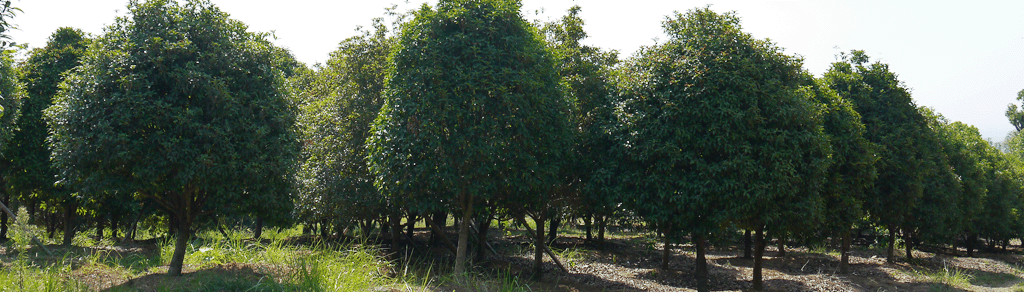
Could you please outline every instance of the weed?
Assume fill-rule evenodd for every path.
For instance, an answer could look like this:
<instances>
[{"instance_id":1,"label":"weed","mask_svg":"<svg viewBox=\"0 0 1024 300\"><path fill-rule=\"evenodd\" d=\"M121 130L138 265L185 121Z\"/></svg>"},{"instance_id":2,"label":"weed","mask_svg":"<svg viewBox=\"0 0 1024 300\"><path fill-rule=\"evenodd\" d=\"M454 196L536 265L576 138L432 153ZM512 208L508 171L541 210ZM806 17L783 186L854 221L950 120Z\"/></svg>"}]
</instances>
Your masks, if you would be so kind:
<instances>
[{"instance_id":1,"label":"weed","mask_svg":"<svg viewBox=\"0 0 1024 300\"><path fill-rule=\"evenodd\" d=\"M971 285L972 280L974 280L974 276L968 272L957 268L951 268L944 266L942 270L933 272L925 270L920 270L914 269L912 275L923 281L934 283L931 288L937 291L947 291L956 288L964 289Z\"/></svg>"}]
</instances>

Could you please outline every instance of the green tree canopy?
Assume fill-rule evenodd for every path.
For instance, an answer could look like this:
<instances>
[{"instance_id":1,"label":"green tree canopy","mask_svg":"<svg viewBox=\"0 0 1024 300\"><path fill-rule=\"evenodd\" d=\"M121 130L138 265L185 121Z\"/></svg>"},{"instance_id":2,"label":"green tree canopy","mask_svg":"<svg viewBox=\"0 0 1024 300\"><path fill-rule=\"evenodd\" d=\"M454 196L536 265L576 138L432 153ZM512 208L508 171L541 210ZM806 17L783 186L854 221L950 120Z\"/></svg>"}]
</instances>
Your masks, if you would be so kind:
<instances>
[{"instance_id":1,"label":"green tree canopy","mask_svg":"<svg viewBox=\"0 0 1024 300\"><path fill-rule=\"evenodd\" d=\"M298 146L292 131L296 109L285 97L279 50L266 40L267 35L248 32L245 24L232 19L207 1L195 0L181 4L167 1L129 2L127 16L118 18L90 48L79 67L65 79L54 103L45 113L51 132L49 142L60 179L84 196L102 193L125 193L156 204L171 214L178 236L169 271L172 275L180 275L186 245L194 221L210 213L232 209L247 211L269 210L288 215L291 210L290 192Z\"/></svg>"},{"instance_id":2,"label":"green tree canopy","mask_svg":"<svg viewBox=\"0 0 1024 300\"><path fill-rule=\"evenodd\" d=\"M1024 130L1024 110L1019 109L1016 104L1011 103L1008 106L1007 110L1005 114L1009 120L1011 124L1013 124L1015 128L1018 132ZM1016 101L1024 102L1024 89L1017 93Z\"/></svg>"},{"instance_id":3,"label":"green tree canopy","mask_svg":"<svg viewBox=\"0 0 1024 300\"><path fill-rule=\"evenodd\" d=\"M19 117L24 95L24 88L18 80L18 70L14 67L14 62L11 51L4 51L0 56L0 105L4 114L0 114L0 152L8 147L14 133Z\"/></svg>"},{"instance_id":4,"label":"green tree canopy","mask_svg":"<svg viewBox=\"0 0 1024 300\"><path fill-rule=\"evenodd\" d=\"M436 10L425 5L413 14L413 19L403 26L394 50L384 92L385 102L374 124L368 146L370 169L376 177L375 184L388 197L399 197L424 203L410 205L421 207L444 207L442 200L455 200L452 206L463 210L456 262L456 274L463 270L469 222L473 212L473 203L481 199L510 198L521 195L534 195L515 199L535 199L555 184L560 161L568 145L567 106L563 101L553 58L547 50L539 31L520 16L520 2L508 0L456 1L439 1ZM525 203L521 201L504 203L514 207Z\"/></svg>"},{"instance_id":5,"label":"green tree canopy","mask_svg":"<svg viewBox=\"0 0 1024 300\"><path fill-rule=\"evenodd\" d=\"M12 163L8 179L14 196L25 197L32 195L42 198L55 196L54 179L56 172L50 163L50 151L47 147L46 138L48 134L46 125L43 119L43 111L53 103L53 97L57 92L59 83L63 80L63 73L79 65L79 60L84 54L90 41L82 30L64 27L57 30L51 35L45 47L33 49L21 67L21 80L25 83L26 96L21 113L18 129L14 134L11 147L7 148L5 156Z\"/></svg>"},{"instance_id":6,"label":"green tree canopy","mask_svg":"<svg viewBox=\"0 0 1024 300\"><path fill-rule=\"evenodd\" d=\"M853 104L856 110L861 116L866 129L865 137L877 146L878 161L876 165L878 176L872 189L864 202L864 207L870 218L877 224L887 226L890 232L888 258L891 263L894 259L893 245L898 227L903 225L921 199L925 182L927 154L922 143L931 132L924 117L918 111L908 91L884 63L877 62L867 65L869 58L863 51L855 50L848 55L844 54L842 60L833 64L823 77L827 85Z\"/></svg>"},{"instance_id":7,"label":"green tree canopy","mask_svg":"<svg viewBox=\"0 0 1024 300\"><path fill-rule=\"evenodd\" d=\"M812 219L820 216L821 203L818 191L828 163L829 147L821 125L821 108L811 100L812 94L804 85L808 81L800 60L783 54L781 50L769 41L758 40L743 32L735 13L718 14L706 7L668 18L662 25L670 39L666 44L644 49L638 58L631 60L619 75L623 103L621 113L622 137L631 165L626 179L636 193L631 206L649 223L693 234L697 243L698 290L707 290L703 238L728 223L736 221L747 226L762 228L793 218ZM755 288L759 280L759 269L755 269Z\"/></svg>"},{"instance_id":8,"label":"green tree canopy","mask_svg":"<svg viewBox=\"0 0 1024 300\"><path fill-rule=\"evenodd\" d=\"M303 155L304 162L298 173L301 188L298 195L296 209L300 218L309 221L328 220L348 223L361 220L376 220L382 216L387 204L373 185L374 178L367 167L366 142L373 122L383 103L382 93L387 62L394 41L382 19L378 18L374 20L374 31L363 31L360 35L343 40L338 49L330 54L330 58L325 65L296 79L296 92L302 104L299 124L304 142Z\"/></svg>"},{"instance_id":9,"label":"green tree canopy","mask_svg":"<svg viewBox=\"0 0 1024 300\"><path fill-rule=\"evenodd\" d=\"M583 27L586 23L579 15L581 8L574 5L559 21L546 23L542 29L557 59L556 63L559 75L568 87L567 99L571 104L570 116L574 137L570 155L560 177L572 198L570 205L583 214L590 215L595 214L607 217L620 210L619 199L606 191L612 180L611 176L616 160L613 156L614 140L609 132L615 122L614 109L614 86L610 79L612 69L618 62L618 52L581 44L582 40L588 36Z\"/></svg>"}]
</instances>

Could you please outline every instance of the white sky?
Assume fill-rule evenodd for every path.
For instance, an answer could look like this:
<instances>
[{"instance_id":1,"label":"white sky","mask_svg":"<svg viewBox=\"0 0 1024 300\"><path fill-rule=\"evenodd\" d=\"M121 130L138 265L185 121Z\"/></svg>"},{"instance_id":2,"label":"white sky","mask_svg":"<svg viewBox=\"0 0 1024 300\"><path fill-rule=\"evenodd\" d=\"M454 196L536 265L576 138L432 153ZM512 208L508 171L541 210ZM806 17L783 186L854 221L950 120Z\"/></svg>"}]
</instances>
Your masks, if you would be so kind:
<instances>
[{"instance_id":1,"label":"white sky","mask_svg":"<svg viewBox=\"0 0 1024 300\"><path fill-rule=\"evenodd\" d=\"M668 14L710 4L714 11L737 11L745 30L758 38L770 38L789 53L805 57L805 67L818 76L827 69L839 51L862 49L874 60L885 62L911 90L917 104L932 107L951 120L964 122L978 127L984 137L999 142L1013 129L1004 115L1007 104L1015 102L1016 93L1024 88L1024 17L1024 1L671 1L642 0L620 1L592 0L523 0L523 15L528 19L556 19L575 3L582 7L581 17L586 21L587 44L620 51L623 59L643 45L651 45L656 37L665 40L659 24ZM356 25L368 26L372 18L382 16L385 7L398 3L400 12L418 7L424 0L382 0L346 1L302 0L277 1L213 0L223 11L248 24L253 31L275 31L278 45L290 49L299 60L309 65L325 61L340 41L355 34ZM21 29L11 33L13 41L35 47L44 46L47 38L58 27L71 26L97 35L119 15L124 15L127 0L15 0L13 4L24 11L12 20ZM542 7L543 13L534 15Z\"/></svg>"}]
</instances>

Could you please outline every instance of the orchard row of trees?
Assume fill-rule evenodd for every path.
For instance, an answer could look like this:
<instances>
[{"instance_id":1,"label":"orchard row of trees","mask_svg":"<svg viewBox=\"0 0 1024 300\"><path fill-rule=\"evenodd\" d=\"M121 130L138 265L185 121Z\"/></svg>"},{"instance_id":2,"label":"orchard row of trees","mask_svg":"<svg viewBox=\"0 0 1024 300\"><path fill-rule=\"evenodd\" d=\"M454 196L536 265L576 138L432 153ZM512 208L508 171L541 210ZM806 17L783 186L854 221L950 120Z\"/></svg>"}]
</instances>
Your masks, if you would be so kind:
<instances>
[{"instance_id":1,"label":"orchard row of trees","mask_svg":"<svg viewBox=\"0 0 1024 300\"><path fill-rule=\"evenodd\" d=\"M631 222L665 238L663 266L667 268L671 247L688 237L696 249L698 290L708 291L706 253L710 241L744 230L746 256L754 258L754 289L761 289L761 262L768 239L813 241L841 241L841 271L845 271L854 228L884 231L890 263L900 236L909 261L915 246L964 245L971 256L981 241L1003 246L1024 234L1023 139L1013 134L1002 150L982 138L977 129L916 105L905 87L883 62L871 62L863 51L850 51L818 79L804 69L800 58L784 54L777 45L743 32L737 15L700 8L667 16L663 25L668 41L646 47L621 62L617 52L581 44L586 36L577 6L556 22L529 22L522 17L518 0L450 0L403 14L390 9L391 25L375 18L373 26L342 42L326 63L311 69L205 0L130 2L129 12L94 39L78 30L63 27L16 68L8 52L0 63L0 93L7 113L0 119L4 205L27 205L34 223L46 225L51 236L62 223L66 245L87 219L101 237L104 227L133 234L141 221L160 219L177 241L169 273L179 276L188 240L195 230L240 222L255 222L257 239L262 227L301 223L325 236L386 233L394 250L410 239L413 226L422 219L432 231L431 239L455 253L455 272L463 272L471 249L483 257L492 220L513 220L535 239L535 273L540 275L544 253L559 261L547 247L561 224L582 219L589 241L595 228L600 241L609 222ZM449 215L456 219L458 237L453 241L442 233ZM1024 124L1024 114L1014 106L1006 113L1014 124ZM0 221L0 238L6 237L6 214Z\"/></svg>"}]
</instances>

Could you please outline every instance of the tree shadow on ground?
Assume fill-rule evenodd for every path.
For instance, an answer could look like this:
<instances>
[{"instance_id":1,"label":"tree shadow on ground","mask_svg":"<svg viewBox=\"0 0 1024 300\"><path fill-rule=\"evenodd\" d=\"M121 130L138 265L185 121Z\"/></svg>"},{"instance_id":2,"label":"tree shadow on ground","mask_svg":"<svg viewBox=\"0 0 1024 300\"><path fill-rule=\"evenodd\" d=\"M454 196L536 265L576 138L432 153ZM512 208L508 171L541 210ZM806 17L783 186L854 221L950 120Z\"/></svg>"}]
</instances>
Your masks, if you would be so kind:
<instances>
[{"instance_id":1,"label":"tree shadow on ground","mask_svg":"<svg viewBox=\"0 0 1024 300\"><path fill-rule=\"evenodd\" d=\"M262 292L299 290L295 287L289 288L289 286L277 283L270 279L266 274L258 273L249 266L233 263L220 265L210 268L188 272L183 272L182 276L170 276L165 273L155 273L128 280L122 283L101 291L124 292Z\"/></svg>"}]
</instances>

